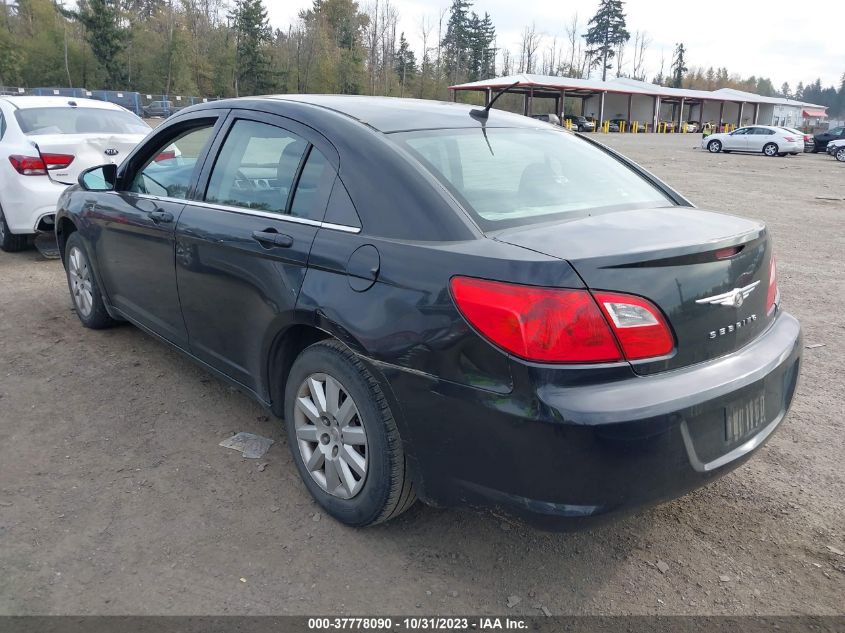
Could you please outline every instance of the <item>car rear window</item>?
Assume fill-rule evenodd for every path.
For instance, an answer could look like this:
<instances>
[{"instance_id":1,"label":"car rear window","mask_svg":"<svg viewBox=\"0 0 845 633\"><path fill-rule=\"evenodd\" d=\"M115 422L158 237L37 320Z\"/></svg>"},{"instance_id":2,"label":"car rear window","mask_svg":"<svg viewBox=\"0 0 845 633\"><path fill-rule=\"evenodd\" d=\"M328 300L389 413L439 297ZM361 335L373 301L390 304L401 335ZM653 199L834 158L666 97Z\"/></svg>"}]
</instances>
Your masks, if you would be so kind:
<instances>
[{"instance_id":1,"label":"car rear window","mask_svg":"<svg viewBox=\"0 0 845 633\"><path fill-rule=\"evenodd\" d=\"M22 131L28 135L63 134L95 134L99 133L118 134L147 134L151 128L139 118L128 111L100 108L68 107L25 108L16 110L15 115Z\"/></svg>"},{"instance_id":2,"label":"car rear window","mask_svg":"<svg viewBox=\"0 0 845 633\"><path fill-rule=\"evenodd\" d=\"M389 136L407 149L473 214L483 230L490 230L543 221L602 210L670 206L672 201L656 187L619 160L587 142L563 131L514 128L488 128L485 135L480 128L464 129L432 130L397 133Z\"/></svg>"}]
</instances>

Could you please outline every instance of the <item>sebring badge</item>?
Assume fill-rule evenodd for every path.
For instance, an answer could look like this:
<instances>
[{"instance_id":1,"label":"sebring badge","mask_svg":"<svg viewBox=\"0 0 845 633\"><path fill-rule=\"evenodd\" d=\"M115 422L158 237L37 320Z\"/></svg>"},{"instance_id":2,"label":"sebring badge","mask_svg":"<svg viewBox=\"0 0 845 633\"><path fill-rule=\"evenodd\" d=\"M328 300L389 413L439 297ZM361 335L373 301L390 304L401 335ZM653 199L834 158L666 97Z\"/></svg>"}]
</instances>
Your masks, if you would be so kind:
<instances>
[{"instance_id":1,"label":"sebring badge","mask_svg":"<svg viewBox=\"0 0 845 633\"><path fill-rule=\"evenodd\" d=\"M732 307L741 307L746 299L756 288L760 282L759 280L740 288L735 288L728 292L702 299L696 300L696 304L707 304L720 305Z\"/></svg>"},{"instance_id":2,"label":"sebring badge","mask_svg":"<svg viewBox=\"0 0 845 633\"><path fill-rule=\"evenodd\" d=\"M113 148L109 148L104 150L104 154L108 156L115 156L119 154L119 150Z\"/></svg>"}]
</instances>

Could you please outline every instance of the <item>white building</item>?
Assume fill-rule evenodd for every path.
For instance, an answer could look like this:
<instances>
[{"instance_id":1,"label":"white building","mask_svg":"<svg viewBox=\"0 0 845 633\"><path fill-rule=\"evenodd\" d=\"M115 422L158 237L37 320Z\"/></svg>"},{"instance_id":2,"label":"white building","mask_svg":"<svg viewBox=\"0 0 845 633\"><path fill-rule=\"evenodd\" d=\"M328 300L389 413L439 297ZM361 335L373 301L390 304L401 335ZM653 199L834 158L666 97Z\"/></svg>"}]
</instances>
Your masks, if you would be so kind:
<instances>
[{"instance_id":1,"label":"white building","mask_svg":"<svg viewBox=\"0 0 845 633\"><path fill-rule=\"evenodd\" d=\"M686 121L726 123L735 125L762 124L810 128L821 127L826 117L826 107L778 97L767 97L728 88L710 91L666 87L627 78L617 78L606 81L526 74L521 74L450 86L455 101L459 91L480 91L485 93L485 102L489 102L493 93L504 88L524 96L524 114L555 112L561 117L565 114L580 114L602 121L614 119L643 122L655 129L659 122L670 122L679 126ZM564 111L567 98L581 101L577 112Z\"/></svg>"}]
</instances>

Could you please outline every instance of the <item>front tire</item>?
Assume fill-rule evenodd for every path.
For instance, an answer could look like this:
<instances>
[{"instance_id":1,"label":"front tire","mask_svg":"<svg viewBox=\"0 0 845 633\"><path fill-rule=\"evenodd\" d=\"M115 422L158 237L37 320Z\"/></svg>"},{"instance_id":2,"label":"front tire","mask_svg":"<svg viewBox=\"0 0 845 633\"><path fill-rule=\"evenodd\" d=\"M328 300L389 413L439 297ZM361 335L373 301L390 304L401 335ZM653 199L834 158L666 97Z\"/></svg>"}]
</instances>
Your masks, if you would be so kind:
<instances>
[{"instance_id":1,"label":"front tire","mask_svg":"<svg viewBox=\"0 0 845 633\"><path fill-rule=\"evenodd\" d=\"M392 412L378 381L351 350L336 341L323 341L309 347L300 354L290 371L285 390L285 420L289 446L303 482L319 505L331 516L349 526L362 527L392 519L408 509L416 499L401 441Z\"/></svg>"},{"instance_id":2,"label":"front tire","mask_svg":"<svg viewBox=\"0 0 845 633\"><path fill-rule=\"evenodd\" d=\"M763 152L766 156L771 157L777 156L779 154L778 147L775 143L767 143L763 148Z\"/></svg>"},{"instance_id":3,"label":"front tire","mask_svg":"<svg viewBox=\"0 0 845 633\"><path fill-rule=\"evenodd\" d=\"M28 244L28 235L17 235L12 233L8 226L2 208L0 208L0 250L7 252L18 252L24 250Z\"/></svg>"},{"instance_id":4,"label":"front tire","mask_svg":"<svg viewBox=\"0 0 845 633\"><path fill-rule=\"evenodd\" d=\"M710 153L719 153L722 149L722 143L717 140L712 140L707 144L707 148Z\"/></svg>"},{"instance_id":5,"label":"front tire","mask_svg":"<svg viewBox=\"0 0 845 633\"><path fill-rule=\"evenodd\" d=\"M837 149L833 154L835 159L840 162L845 162L845 147L841 147L843 148L837 148Z\"/></svg>"},{"instance_id":6,"label":"front tire","mask_svg":"<svg viewBox=\"0 0 845 633\"><path fill-rule=\"evenodd\" d=\"M78 317L84 326L91 329L103 329L115 325L116 321L110 317L106 309L102 294L99 288L85 247L82 239L78 233L74 232L69 236L65 248L65 268L73 305Z\"/></svg>"}]
</instances>

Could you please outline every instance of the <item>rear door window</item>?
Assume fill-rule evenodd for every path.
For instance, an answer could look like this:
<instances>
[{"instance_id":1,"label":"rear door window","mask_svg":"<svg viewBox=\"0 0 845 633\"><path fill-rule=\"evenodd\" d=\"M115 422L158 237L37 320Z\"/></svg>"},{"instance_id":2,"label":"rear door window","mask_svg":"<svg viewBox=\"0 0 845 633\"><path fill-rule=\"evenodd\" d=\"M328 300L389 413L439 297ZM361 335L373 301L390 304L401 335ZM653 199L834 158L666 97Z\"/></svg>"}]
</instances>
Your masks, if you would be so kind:
<instances>
[{"instance_id":1,"label":"rear door window","mask_svg":"<svg viewBox=\"0 0 845 633\"><path fill-rule=\"evenodd\" d=\"M323 155L300 136L281 127L257 121L238 120L232 127L219 153L208 184L205 200L210 203L238 207L319 220L325 210L325 201L331 186L327 179L334 176L334 172Z\"/></svg>"}]
</instances>

